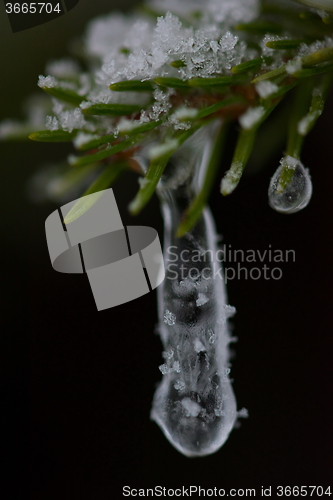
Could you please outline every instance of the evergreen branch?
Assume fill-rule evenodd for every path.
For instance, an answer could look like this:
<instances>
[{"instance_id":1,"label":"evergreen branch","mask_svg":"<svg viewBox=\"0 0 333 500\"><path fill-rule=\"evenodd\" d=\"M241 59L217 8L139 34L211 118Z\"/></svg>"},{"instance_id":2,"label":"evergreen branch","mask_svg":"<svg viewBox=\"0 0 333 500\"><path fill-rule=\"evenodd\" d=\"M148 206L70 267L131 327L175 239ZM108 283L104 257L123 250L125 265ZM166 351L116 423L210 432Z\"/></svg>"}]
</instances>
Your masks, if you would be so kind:
<instances>
[{"instance_id":1,"label":"evergreen branch","mask_svg":"<svg viewBox=\"0 0 333 500\"><path fill-rule=\"evenodd\" d=\"M280 98L274 101L268 101L265 105L262 116L249 128L244 128L240 131L230 169L225 174L221 182L221 192L223 196L231 194L237 186L240 180L250 156L255 142L257 131L260 125L265 121L275 108L282 98Z\"/></svg>"},{"instance_id":2,"label":"evergreen branch","mask_svg":"<svg viewBox=\"0 0 333 500\"><path fill-rule=\"evenodd\" d=\"M74 139L78 132L78 130L74 130L71 132L67 132L63 130L56 130L52 131L46 130L34 132L27 137L31 140L41 142L70 142Z\"/></svg>"}]
</instances>

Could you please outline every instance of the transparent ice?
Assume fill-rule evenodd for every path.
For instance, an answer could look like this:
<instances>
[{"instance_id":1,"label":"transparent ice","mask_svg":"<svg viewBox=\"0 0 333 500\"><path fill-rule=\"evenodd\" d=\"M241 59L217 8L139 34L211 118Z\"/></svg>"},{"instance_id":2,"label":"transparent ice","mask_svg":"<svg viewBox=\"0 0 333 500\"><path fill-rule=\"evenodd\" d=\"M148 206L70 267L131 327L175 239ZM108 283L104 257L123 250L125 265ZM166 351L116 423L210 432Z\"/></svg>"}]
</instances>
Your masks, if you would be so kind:
<instances>
[{"instance_id":1,"label":"transparent ice","mask_svg":"<svg viewBox=\"0 0 333 500\"><path fill-rule=\"evenodd\" d=\"M288 214L295 213L306 207L310 200L312 193L312 181L308 169L304 168L303 164L299 161L288 156L286 159L282 160L281 164L271 179L268 192L269 203L272 208L278 212ZM279 188L280 178L282 169L286 166L286 161L289 168L294 170L293 177L285 189L281 193Z\"/></svg>"},{"instance_id":2,"label":"transparent ice","mask_svg":"<svg viewBox=\"0 0 333 500\"><path fill-rule=\"evenodd\" d=\"M214 135L212 128L195 134L171 160L159 187L165 223L165 256L166 278L158 290L159 330L164 349L165 364L160 367L163 378L155 393L151 415L177 450L187 456L204 456L216 452L227 439L237 417L236 402L228 375L230 371L228 345L230 340L227 319L235 310L227 306L226 291L217 262L210 257L216 254L216 232L210 211L206 209L192 231L181 238L176 238L175 232L183 212L195 194L211 148L210 136ZM185 168L187 178L175 174ZM173 252L172 263L168 258L170 246Z\"/></svg>"}]
</instances>

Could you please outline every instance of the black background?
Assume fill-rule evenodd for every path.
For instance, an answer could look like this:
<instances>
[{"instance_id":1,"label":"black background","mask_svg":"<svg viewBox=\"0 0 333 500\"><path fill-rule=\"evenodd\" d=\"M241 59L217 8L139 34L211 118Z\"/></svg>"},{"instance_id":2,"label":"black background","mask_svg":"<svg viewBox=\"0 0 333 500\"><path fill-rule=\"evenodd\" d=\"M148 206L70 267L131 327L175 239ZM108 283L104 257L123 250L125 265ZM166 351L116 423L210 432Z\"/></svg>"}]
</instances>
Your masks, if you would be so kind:
<instances>
[{"instance_id":1,"label":"black background","mask_svg":"<svg viewBox=\"0 0 333 500\"><path fill-rule=\"evenodd\" d=\"M56 273L50 265L44 233L44 220L57 206L53 204L34 205L26 197L26 183L37 166L48 160L62 159L70 150L70 146L32 144L1 144L3 284L3 322L1 348L3 359L1 433L10 450L3 455L9 471L10 489L6 498L59 499L97 499L122 498L122 487L143 488L159 485L169 488L193 485L209 488L256 488L259 497L261 486L329 485L332 477L332 217L333 200L332 99L306 144L302 160L311 171L314 187L313 198L308 208L297 215L284 216L276 213L267 205L267 186L282 154L277 154L260 173L246 176L230 199L221 199L217 184L210 200L218 231L233 249L294 249L297 262L282 264L283 278L278 281L233 280L228 285L229 300L238 310L232 323L237 341L231 374L239 408L247 407L251 418L242 421L219 452L206 458L191 459L184 457L171 447L149 415L153 393L160 378L161 344L154 332L156 320L156 297L153 293L113 309L97 313L87 279L83 276ZM117 3L102 1L93 6L82 0L77 8L62 18L24 33L12 34L5 13L1 12L2 63L7 70L2 81L2 116L19 116L20 101L31 92L47 58L62 57L69 39L81 32L88 17L113 8ZM135 220L127 214L126 207L138 188L135 175L129 175L113 188L125 224L142 224L156 227L162 239L162 224L157 199ZM227 167L228 154L220 172ZM30 497L25 489L30 482Z\"/></svg>"}]
</instances>

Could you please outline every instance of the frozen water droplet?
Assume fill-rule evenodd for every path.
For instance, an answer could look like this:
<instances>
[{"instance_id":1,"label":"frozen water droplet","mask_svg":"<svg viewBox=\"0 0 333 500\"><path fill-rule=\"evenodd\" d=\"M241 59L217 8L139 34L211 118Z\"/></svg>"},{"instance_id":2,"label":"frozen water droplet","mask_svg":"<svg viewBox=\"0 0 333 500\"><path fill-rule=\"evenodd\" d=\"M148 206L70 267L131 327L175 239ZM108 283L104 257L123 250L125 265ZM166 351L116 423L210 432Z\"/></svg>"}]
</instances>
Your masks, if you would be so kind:
<instances>
[{"instance_id":1,"label":"frozen water droplet","mask_svg":"<svg viewBox=\"0 0 333 500\"><path fill-rule=\"evenodd\" d=\"M272 208L278 212L288 214L297 212L306 207L310 200L312 193L312 184L308 169L305 169L301 162L291 157L287 157L281 161L281 165L276 171L271 180L268 192L269 203ZM280 182L281 173L285 166L295 171L294 172L293 177L283 192L279 192L281 187Z\"/></svg>"},{"instance_id":2,"label":"frozen water droplet","mask_svg":"<svg viewBox=\"0 0 333 500\"><path fill-rule=\"evenodd\" d=\"M226 293L223 279L213 279L215 270L214 260L207 257L216 254L216 235L213 221L209 211L205 209L202 217L194 229L182 238L177 238L175 233L182 216L185 200L190 202L191 195L189 189L192 185L192 172L183 183L173 186L168 185L166 194L164 184L159 192L162 200L165 219L166 278L159 290L159 314L160 326L159 331L165 352L174 351L173 358L164 360L167 367L162 368L165 374L155 392L151 417L160 427L172 445L183 454L190 457L208 455L217 451L227 439L237 419L236 403L230 380L225 371L229 364L229 331L226 319L231 308L226 306ZM197 149L190 151L189 164L198 168L198 172L194 171L200 185L200 166L190 161L205 163L204 148L200 146L200 153ZM183 196L188 192L189 200Z\"/></svg>"}]
</instances>

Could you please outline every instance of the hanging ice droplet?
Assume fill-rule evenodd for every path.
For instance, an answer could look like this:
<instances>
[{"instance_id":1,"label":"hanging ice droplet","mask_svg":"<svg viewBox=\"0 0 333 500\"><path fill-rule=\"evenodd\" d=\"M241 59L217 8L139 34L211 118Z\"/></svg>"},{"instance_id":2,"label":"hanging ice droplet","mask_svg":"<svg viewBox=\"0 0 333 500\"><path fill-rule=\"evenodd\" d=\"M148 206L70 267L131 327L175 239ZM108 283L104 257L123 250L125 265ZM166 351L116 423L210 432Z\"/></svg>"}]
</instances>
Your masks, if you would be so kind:
<instances>
[{"instance_id":1,"label":"hanging ice droplet","mask_svg":"<svg viewBox=\"0 0 333 500\"><path fill-rule=\"evenodd\" d=\"M211 147L209 139L210 129L202 136L198 134L182 153L178 152L167 167L159 189L165 224L165 235L164 250L166 277L158 290L159 332L163 345L164 364L159 367L164 377L155 392L151 416L158 424L171 444L186 457L204 456L214 453L225 443L237 419L236 401L228 374L230 370L228 345L230 340L227 318L236 310L227 304L226 290L219 263L216 258L217 252L216 242L217 236L212 217L207 207L192 230L181 238L177 238L176 231L183 214L184 208L190 204L196 192L196 186L200 179L200 167L205 168ZM182 178L180 173L185 171L187 177Z\"/></svg>"},{"instance_id":2,"label":"hanging ice droplet","mask_svg":"<svg viewBox=\"0 0 333 500\"><path fill-rule=\"evenodd\" d=\"M268 192L269 204L275 210L281 213L289 214L298 212L307 206L310 200L312 193L312 184L310 175L308 169L305 169L302 163L294 158L288 156L281 160L281 164L271 179ZM284 189L281 180L281 175L286 168L292 170L293 174L291 180Z\"/></svg>"}]
</instances>

